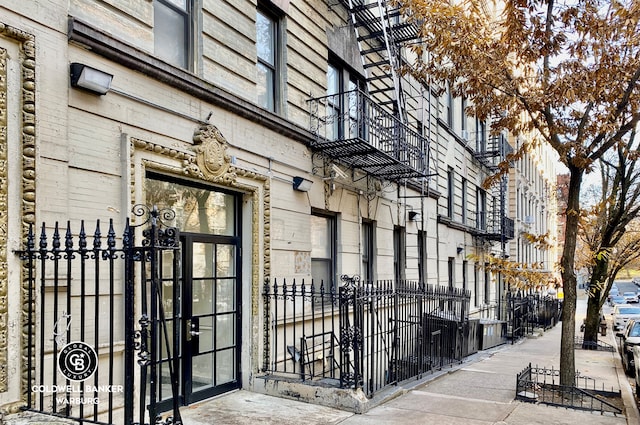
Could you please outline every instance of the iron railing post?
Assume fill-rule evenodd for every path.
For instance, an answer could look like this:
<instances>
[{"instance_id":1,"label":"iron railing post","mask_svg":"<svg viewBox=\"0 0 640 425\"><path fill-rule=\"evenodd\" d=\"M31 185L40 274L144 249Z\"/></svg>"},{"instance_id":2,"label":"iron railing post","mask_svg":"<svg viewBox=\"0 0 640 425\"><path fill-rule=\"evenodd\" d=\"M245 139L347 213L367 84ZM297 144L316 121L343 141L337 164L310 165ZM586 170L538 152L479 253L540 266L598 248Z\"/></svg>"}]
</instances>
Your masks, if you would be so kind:
<instances>
[{"instance_id":1,"label":"iron railing post","mask_svg":"<svg viewBox=\"0 0 640 425\"><path fill-rule=\"evenodd\" d=\"M124 264L125 270L124 293L124 320L125 342L124 365L124 425L130 425L133 423L134 397L135 333L134 326L134 275L133 230L129 224L129 219L127 219L125 231L123 236Z\"/></svg>"}]
</instances>

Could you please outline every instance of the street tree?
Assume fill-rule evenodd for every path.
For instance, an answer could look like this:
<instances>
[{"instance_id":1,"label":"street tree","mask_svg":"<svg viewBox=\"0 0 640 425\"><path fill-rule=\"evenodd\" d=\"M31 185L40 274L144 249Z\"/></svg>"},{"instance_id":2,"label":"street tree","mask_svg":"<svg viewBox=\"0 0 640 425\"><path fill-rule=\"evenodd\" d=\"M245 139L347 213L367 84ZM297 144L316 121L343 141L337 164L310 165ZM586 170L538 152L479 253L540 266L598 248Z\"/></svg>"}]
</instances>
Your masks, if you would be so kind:
<instances>
[{"instance_id":1,"label":"street tree","mask_svg":"<svg viewBox=\"0 0 640 425\"><path fill-rule=\"evenodd\" d=\"M452 95L469 99L467 112L489 122L494 133L506 131L525 140L520 149L530 149L531 140L542 139L556 150L570 175L566 213L566 232L560 266L564 295L560 367L560 384L572 385L575 377L574 337L577 290L574 264L580 207L580 192L584 175L592 170L594 163L634 129L640 117L639 79L640 75L640 2L629 0L616 1L582 0L559 2L552 0L523 0L496 2L477 0L397 0L404 17L418 25L421 42L411 46L415 63L403 70L429 85L448 85Z\"/></svg>"},{"instance_id":2,"label":"street tree","mask_svg":"<svg viewBox=\"0 0 640 425\"><path fill-rule=\"evenodd\" d=\"M636 132L632 131L630 136L616 145L614 149L599 160L600 185L595 192L596 199L590 209L584 213L580 223L580 238L584 246L583 250L585 265L590 272L590 276L587 289L589 294L583 344L584 348L596 348L600 317L600 312L615 278L620 270L640 257L640 235L638 231L640 211L640 169L637 165L640 143L636 139Z\"/></svg>"}]
</instances>

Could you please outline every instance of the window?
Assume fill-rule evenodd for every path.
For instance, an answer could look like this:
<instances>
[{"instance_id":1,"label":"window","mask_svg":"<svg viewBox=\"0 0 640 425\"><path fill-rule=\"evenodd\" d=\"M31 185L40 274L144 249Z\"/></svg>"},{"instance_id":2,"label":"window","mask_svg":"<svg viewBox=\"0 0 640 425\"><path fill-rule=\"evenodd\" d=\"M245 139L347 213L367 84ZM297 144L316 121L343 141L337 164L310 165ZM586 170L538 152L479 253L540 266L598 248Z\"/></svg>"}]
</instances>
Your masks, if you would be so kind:
<instances>
[{"instance_id":1,"label":"window","mask_svg":"<svg viewBox=\"0 0 640 425\"><path fill-rule=\"evenodd\" d=\"M449 257L448 260L448 286L449 288L453 288L455 284L455 258L453 257Z\"/></svg>"},{"instance_id":2,"label":"window","mask_svg":"<svg viewBox=\"0 0 640 425\"><path fill-rule=\"evenodd\" d=\"M484 272L484 303L489 305L490 301L490 278L489 263L485 263Z\"/></svg>"},{"instance_id":3,"label":"window","mask_svg":"<svg viewBox=\"0 0 640 425\"><path fill-rule=\"evenodd\" d=\"M486 230L486 218L487 220L486 213L486 192L479 187L477 190L477 207L476 228L482 230Z\"/></svg>"},{"instance_id":4,"label":"window","mask_svg":"<svg viewBox=\"0 0 640 425\"><path fill-rule=\"evenodd\" d=\"M462 208L461 214L462 216L462 223L466 225L467 221L467 180L466 178L462 178L461 200Z\"/></svg>"},{"instance_id":5,"label":"window","mask_svg":"<svg viewBox=\"0 0 640 425\"><path fill-rule=\"evenodd\" d=\"M329 63L327 71L327 108L326 112L327 120L331 121L331 126L326 128L328 132L327 137L330 140L336 140L342 137L341 120L342 101L341 96L341 92L342 78L340 70L333 64Z\"/></svg>"},{"instance_id":6,"label":"window","mask_svg":"<svg viewBox=\"0 0 640 425\"><path fill-rule=\"evenodd\" d=\"M447 174L448 193L447 206L447 215L450 219L454 219L454 198L455 192L454 187L455 183L454 178L454 172L452 168L449 168Z\"/></svg>"},{"instance_id":7,"label":"window","mask_svg":"<svg viewBox=\"0 0 640 425\"><path fill-rule=\"evenodd\" d=\"M453 97L450 88L450 87L447 83L446 92L446 120L447 124L450 128L453 127Z\"/></svg>"},{"instance_id":8,"label":"window","mask_svg":"<svg viewBox=\"0 0 640 425\"><path fill-rule=\"evenodd\" d=\"M467 124L467 117L466 112L467 104L467 100L464 96L461 100L461 135L464 140L468 139Z\"/></svg>"},{"instance_id":9,"label":"window","mask_svg":"<svg viewBox=\"0 0 640 425\"><path fill-rule=\"evenodd\" d=\"M331 140L360 137L364 139L365 122L363 118L362 104L363 100L361 93L364 92L365 85L363 80L356 74L341 64L336 60L331 60L328 65L327 74L327 119L332 123L328 130L327 138Z\"/></svg>"},{"instance_id":10,"label":"window","mask_svg":"<svg viewBox=\"0 0 640 425\"><path fill-rule=\"evenodd\" d=\"M335 267L335 250L336 242L335 217L328 215L317 213L311 214L311 269L313 281L317 285L324 284L325 291L335 287L334 283Z\"/></svg>"},{"instance_id":11,"label":"window","mask_svg":"<svg viewBox=\"0 0 640 425\"><path fill-rule=\"evenodd\" d=\"M449 257L448 260L448 287L452 290L455 286L455 258L453 257ZM453 311L454 309L454 304L453 300L449 300L448 306L449 310Z\"/></svg>"},{"instance_id":12,"label":"window","mask_svg":"<svg viewBox=\"0 0 640 425\"><path fill-rule=\"evenodd\" d=\"M474 265L474 306L478 306L479 304L480 299L479 295L480 293L479 289L480 279L479 272L480 274L480 264L476 262Z\"/></svg>"},{"instance_id":13,"label":"window","mask_svg":"<svg viewBox=\"0 0 640 425\"><path fill-rule=\"evenodd\" d=\"M427 272L426 268L427 260L426 254L427 255L426 249L427 241L427 231L420 230L417 235L418 239L418 264L419 282L422 284L426 284L427 278Z\"/></svg>"},{"instance_id":14,"label":"window","mask_svg":"<svg viewBox=\"0 0 640 425\"><path fill-rule=\"evenodd\" d=\"M476 142L476 151L480 153L486 152L486 125L485 121L482 121L476 118L476 131L477 135Z\"/></svg>"},{"instance_id":15,"label":"window","mask_svg":"<svg viewBox=\"0 0 640 425\"><path fill-rule=\"evenodd\" d=\"M279 29L277 17L272 13L265 10L258 9L256 19L257 73L257 99L258 105L272 112L276 112L279 104L279 68L280 53Z\"/></svg>"},{"instance_id":16,"label":"window","mask_svg":"<svg viewBox=\"0 0 640 425\"><path fill-rule=\"evenodd\" d=\"M363 220L362 225L362 280L365 282L371 282L374 278L374 227L373 222Z\"/></svg>"},{"instance_id":17,"label":"window","mask_svg":"<svg viewBox=\"0 0 640 425\"><path fill-rule=\"evenodd\" d=\"M394 272L396 283L397 285L404 280L405 276L405 245L406 241L405 236L405 227L395 226L394 229Z\"/></svg>"},{"instance_id":18,"label":"window","mask_svg":"<svg viewBox=\"0 0 640 425\"><path fill-rule=\"evenodd\" d=\"M192 38L191 16L192 10L192 0L155 0L153 4L154 6L154 51L157 56L171 64L182 68L189 69L192 55L191 49L193 45Z\"/></svg>"},{"instance_id":19,"label":"window","mask_svg":"<svg viewBox=\"0 0 640 425\"><path fill-rule=\"evenodd\" d=\"M463 260L462 265L462 288L464 292L466 292L468 288L468 276L467 278L468 270L468 262L467 260Z\"/></svg>"}]
</instances>

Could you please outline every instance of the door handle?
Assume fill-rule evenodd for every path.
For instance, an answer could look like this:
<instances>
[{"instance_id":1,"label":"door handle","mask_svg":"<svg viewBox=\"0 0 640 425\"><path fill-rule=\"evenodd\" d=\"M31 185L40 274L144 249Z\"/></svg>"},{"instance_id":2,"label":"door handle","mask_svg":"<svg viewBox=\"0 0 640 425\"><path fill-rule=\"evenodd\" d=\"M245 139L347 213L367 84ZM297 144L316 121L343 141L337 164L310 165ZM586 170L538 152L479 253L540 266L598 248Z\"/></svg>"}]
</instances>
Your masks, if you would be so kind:
<instances>
[{"instance_id":1,"label":"door handle","mask_svg":"<svg viewBox=\"0 0 640 425\"><path fill-rule=\"evenodd\" d=\"M197 320L188 319L187 321L186 319L186 339L187 341L191 341L193 337L197 337L200 335L199 328L199 324Z\"/></svg>"}]
</instances>

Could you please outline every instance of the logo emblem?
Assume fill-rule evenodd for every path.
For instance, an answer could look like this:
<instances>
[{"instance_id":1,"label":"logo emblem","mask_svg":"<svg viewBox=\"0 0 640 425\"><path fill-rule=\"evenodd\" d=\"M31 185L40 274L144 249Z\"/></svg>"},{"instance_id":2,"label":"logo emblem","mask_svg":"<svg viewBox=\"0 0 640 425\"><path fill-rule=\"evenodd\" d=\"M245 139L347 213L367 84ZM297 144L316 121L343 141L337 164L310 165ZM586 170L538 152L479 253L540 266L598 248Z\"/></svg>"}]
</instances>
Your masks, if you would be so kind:
<instances>
[{"instance_id":1,"label":"logo emblem","mask_svg":"<svg viewBox=\"0 0 640 425\"><path fill-rule=\"evenodd\" d=\"M97 353L92 347L81 341L67 343L59 353L58 362L59 370L65 377L72 381L83 381L91 377L97 369Z\"/></svg>"}]
</instances>

